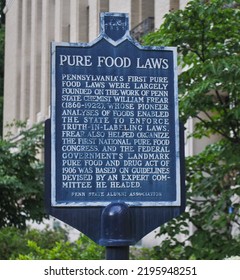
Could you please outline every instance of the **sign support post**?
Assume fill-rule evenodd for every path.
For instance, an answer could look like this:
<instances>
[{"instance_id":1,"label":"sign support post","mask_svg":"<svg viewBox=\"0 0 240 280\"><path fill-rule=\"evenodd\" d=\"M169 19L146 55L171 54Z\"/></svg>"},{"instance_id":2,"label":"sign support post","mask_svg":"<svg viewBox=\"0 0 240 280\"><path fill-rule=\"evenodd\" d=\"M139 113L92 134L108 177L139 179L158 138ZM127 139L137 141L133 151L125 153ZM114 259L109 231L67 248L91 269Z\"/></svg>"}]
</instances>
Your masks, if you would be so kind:
<instances>
[{"instance_id":1,"label":"sign support post","mask_svg":"<svg viewBox=\"0 0 240 280\"><path fill-rule=\"evenodd\" d=\"M129 246L119 246L117 247L106 247L106 260L129 260Z\"/></svg>"},{"instance_id":2,"label":"sign support post","mask_svg":"<svg viewBox=\"0 0 240 280\"><path fill-rule=\"evenodd\" d=\"M124 203L111 203L103 210L101 220L101 233L102 237L100 240L100 245L106 246L106 259L112 260L115 259L129 259L129 246L134 242L132 238L132 227L133 223L130 211L128 205Z\"/></svg>"}]
</instances>

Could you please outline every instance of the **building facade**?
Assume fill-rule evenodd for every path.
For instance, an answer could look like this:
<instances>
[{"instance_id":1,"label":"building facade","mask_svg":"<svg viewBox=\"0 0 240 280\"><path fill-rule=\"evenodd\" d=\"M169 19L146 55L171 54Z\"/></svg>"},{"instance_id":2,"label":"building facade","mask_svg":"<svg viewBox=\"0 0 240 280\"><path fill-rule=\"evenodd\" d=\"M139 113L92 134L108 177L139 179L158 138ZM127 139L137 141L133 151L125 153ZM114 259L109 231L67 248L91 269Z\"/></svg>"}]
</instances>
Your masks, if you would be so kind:
<instances>
[{"instance_id":1,"label":"building facade","mask_svg":"<svg viewBox=\"0 0 240 280\"><path fill-rule=\"evenodd\" d=\"M6 5L4 10L6 18L5 61L4 98L4 124L10 123L14 120L20 120L27 121L30 127L34 123L43 121L49 117L50 97L50 42L53 41L59 42L63 41L68 42L89 42L95 39L99 33L99 14L102 12L123 12L129 14L132 35L137 39L145 33L158 28L162 22L164 15L170 11L184 7L188 1L186 0L126 0L122 1L116 0L19 0L7 0Z\"/></svg>"}]
</instances>

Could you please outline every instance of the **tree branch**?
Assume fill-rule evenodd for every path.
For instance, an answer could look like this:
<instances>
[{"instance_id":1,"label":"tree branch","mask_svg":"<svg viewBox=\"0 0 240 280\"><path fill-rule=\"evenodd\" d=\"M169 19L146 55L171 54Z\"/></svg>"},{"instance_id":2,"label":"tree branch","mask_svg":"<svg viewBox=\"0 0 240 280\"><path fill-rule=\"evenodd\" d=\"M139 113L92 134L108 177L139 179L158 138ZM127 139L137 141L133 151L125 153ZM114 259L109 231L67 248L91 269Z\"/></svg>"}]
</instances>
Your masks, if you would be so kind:
<instances>
[{"instance_id":1,"label":"tree branch","mask_svg":"<svg viewBox=\"0 0 240 280\"><path fill-rule=\"evenodd\" d=\"M216 127L212 125L211 128L212 130L226 138L231 141L233 141L233 139L227 134L216 128L214 128ZM195 117L202 122L203 122L207 127L209 123L202 118L198 116ZM204 112L209 118L213 123L214 123L214 122L208 113Z\"/></svg>"},{"instance_id":2,"label":"tree branch","mask_svg":"<svg viewBox=\"0 0 240 280\"><path fill-rule=\"evenodd\" d=\"M218 90L215 90L216 95L219 102L221 103L223 110L225 114L226 116L228 112L225 106L226 104L222 99L220 94ZM233 124L231 123L233 122L230 122L230 126L231 130L233 133L235 138L238 138L237 131L236 133L235 128Z\"/></svg>"},{"instance_id":3,"label":"tree branch","mask_svg":"<svg viewBox=\"0 0 240 280\"><path fill-rule=\"evenodd\" d=\"M218 90L215 90L215 91L217 98L221 104L221 105L225 105L226 104L224 103ZM226 110L225 106L223 108L225 112Z\"/></svg>"}]
</instances>

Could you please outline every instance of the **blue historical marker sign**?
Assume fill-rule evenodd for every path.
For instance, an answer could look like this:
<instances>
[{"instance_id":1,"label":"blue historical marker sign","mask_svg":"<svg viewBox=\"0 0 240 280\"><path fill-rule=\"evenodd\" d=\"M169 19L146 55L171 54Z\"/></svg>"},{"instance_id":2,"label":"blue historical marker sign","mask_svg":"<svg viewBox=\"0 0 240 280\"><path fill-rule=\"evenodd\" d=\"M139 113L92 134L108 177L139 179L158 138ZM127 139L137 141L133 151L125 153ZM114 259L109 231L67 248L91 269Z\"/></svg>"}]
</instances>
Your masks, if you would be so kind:
<instances>
[{"instance_id":1,"label":"blue historical marker sign","mask_svg":"<svg viewBox=\"0 0 240 280\"><path fill-rule=\"evenodd\" d=\"M176 49L167 47L143 47L129 36L127 15L104 13L101 18L102 28L100 35L96 40L88 44L80 43L52 43L52 101L51 124L51 204L55 207L70 207L105 206L112 202L124 202L131 206L181 206L180 184L179 129L177 93L177 66Z\"/></svg>"}]
</instances>

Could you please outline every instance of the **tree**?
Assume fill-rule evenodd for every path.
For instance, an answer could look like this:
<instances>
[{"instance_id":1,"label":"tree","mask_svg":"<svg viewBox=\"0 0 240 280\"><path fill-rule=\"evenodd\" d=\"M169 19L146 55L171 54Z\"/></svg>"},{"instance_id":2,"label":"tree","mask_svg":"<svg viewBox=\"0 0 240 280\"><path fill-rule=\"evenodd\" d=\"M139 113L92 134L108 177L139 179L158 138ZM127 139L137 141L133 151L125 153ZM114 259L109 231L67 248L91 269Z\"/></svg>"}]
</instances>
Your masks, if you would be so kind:
<instances>
[{"instance_id":1,"label":"tree","mask_svg":"<svg viewBox=\"0 0 240 280\"><path fill-rule=\"evenodd\" d=\"M5 24L5 16L4 12L5 2L7 1L3 0L0 0L0 24Z\"/></svg>"},{"instance_id":2,"label":"tree","mask_svg":"<svg viewBox=\"0 0 240 280\"><path fill-rule=\"evenodd\" d=\"M185 123L190 117L198 120L191 136L196 138L209 137L214 134L218 135L221 140L211 145L207 146L203 152L199 154L186 159L187 205L189 211L160 228L160 235L166 234L167 238L160 246L155 248L152 256L158 258L182 258L219 259L236 254L240 249L240 242L233 234L233 228L240 225L239 209L240 181L240 52L240 18L239 1L225 0L217 0L207 1L195 0L188 3L185 9L174 12L167 15L163 24L158 30L145 38L145 43L149 45L160 45L177 46L179 55L179 65L182 71L179 77L179 99L180 117ZM194 228L194 233L190 236L189 229L190 223ZM179 239L178 235L185 236L185 240Z\"/></svg>"},{"instance_id":3,"label":"tree","mask_svg":"<svg viewBox=\"0 0 240 280\"><path fill-rule=\"evenodd\" d=\"M3 119L3 94L4 68L4 51L5 33L5 26L4 28L5 20L5 16L3 12L4 7L5 5L5 1L1 0L0 1L0 137L2 137Z\"/></svg>"},{"instance_id":4,"label":"tree","mask_svg":"<svg viewBox=\"0 0 240 280\"><path fill-rule=\"evenodd\" d=\"M3 119L3 93L4 75L4 44L5 34L5 30L4 26L0 24L0 137L2 137Z\"/></svg>"},{"instance_id":5,"label":"tree","mask_svg":"<svg viewBox=\"0 0 240 280\"><path fill-rule=\"evenodd\" d=\"M26 228L26 221L31 219L40 223L45 215L43 205L43 164L39 158L40 152L43 147L43 128L42 124L35 125L28 131L23 124L18 124L19 129L20 131L17 139L12 139L12 135L10 134L3 139L0 139L0 200L0 228L8 226L14 226L22 229Z\"/></svg>"}]
</instances>

